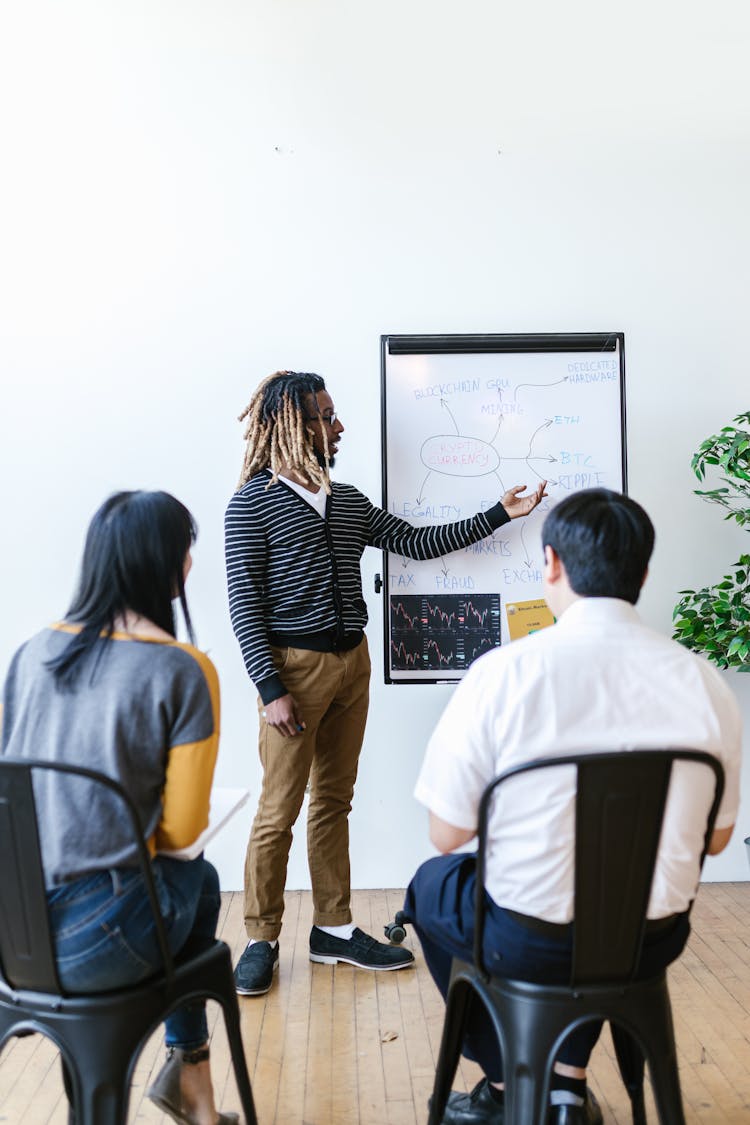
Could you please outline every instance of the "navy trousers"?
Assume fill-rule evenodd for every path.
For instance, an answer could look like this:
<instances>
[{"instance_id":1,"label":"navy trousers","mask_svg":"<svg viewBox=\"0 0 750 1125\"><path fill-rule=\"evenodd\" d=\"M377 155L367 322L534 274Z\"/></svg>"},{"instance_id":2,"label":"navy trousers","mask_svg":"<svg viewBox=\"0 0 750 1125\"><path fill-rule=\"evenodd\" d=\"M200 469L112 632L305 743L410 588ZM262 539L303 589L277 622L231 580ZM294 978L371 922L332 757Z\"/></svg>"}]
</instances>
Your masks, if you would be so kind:
<instances>
[{"instance_id":1,"label":"navy trousers","mask_svg":"<svg viewBox=\"0 0 750 1125\"><path fill-rule=\"evenodd\" d=\"M445 1000L447 994L453 957L469 961L473 959L475 885L475 856L461 853L431 858L419 867L406 892L404 911L419 936L427 966ZM486 908L483 949L486 965L493 975L539 983L566 984L570 976L572 942L572 924L553 937L530 928L516 919L512 913L500 907L485 892ZM478 1003L471 1005L463 1053L478 1063L491 1081L502 1082L502 1060L496 1036L483 1005ZM638 974L644 979L659 973L682 952L690 931L688 915L676 916L674 927L646 936ZM572 1032L566 1040L556 1061L584 1069L603 1025L593 1021Z\"/></svg>"}]
</instances>

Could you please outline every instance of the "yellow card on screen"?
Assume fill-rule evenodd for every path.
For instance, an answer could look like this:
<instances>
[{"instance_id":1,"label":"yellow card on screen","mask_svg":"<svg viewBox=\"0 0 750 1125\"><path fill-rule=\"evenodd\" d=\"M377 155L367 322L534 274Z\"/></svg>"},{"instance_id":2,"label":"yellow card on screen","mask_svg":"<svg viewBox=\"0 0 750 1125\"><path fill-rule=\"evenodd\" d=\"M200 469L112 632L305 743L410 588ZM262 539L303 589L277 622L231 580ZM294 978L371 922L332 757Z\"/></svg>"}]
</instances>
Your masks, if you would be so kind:
<instances>
[{"instance_id":1,"label":"yellow card on screen","mask_svg":"<svg viewBox=\"0 0 750 1125\"><path fill-rule=\"evenodd\" d=\"M543 599L534 599L532 600L506 603L506 612L511 640L519 639L541 629L554 624L554 617Z\"/></svg>"}]
</instances>

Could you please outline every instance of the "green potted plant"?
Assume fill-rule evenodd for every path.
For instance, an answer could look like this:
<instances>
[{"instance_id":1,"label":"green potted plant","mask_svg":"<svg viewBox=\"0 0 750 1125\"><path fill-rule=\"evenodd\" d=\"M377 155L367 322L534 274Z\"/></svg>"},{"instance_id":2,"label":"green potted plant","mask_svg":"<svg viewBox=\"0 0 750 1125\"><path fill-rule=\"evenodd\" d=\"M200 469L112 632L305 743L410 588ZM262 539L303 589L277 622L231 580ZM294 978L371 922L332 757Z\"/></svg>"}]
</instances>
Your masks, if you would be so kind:
<instances>
[{"instance_id":1,"label":"green potted plant","mask_svg":"<svg viewBox=\"0 0 750 1125\"><path fill-rule=\"evenodd\" d=\"M730 572L714 585L697 590L682 590L673 614L676 639L691 649L702 652L721 668L733 668L742 672L750 672L750 554L742 554ZM697 495L726 509L725 519L735 521L742 528L750 526L750 432L739 427L750 425L750 411L734 417L734 426L723 427L719 434L708 437L693 456L692 467L698 479L704 482L707 466L716 466L724 472L721 486L710 490L695 489ZM744 840L750 861L750 836Z\"/></svg>"},{"instance_id":2,"label":"green potted plant","mask_svg":"<svg viewBox=\"0 0 750 1125\"><path fill-rule=\"evenodd\" d=\"M750 554L742 554L729 573L716 583L698 590L682 590L673 614L675 639L694 650L702 652L721 668L732 668L742 672L750 672ZM725 426L718 434L710 436L702 443L692 459L692 468L699 481L704 482L707 468L716 465L723 473L721 486L709 490L695 489L697 495L726 509L725 520L733 520L741 527L750 529L750 432L741 426L750 426L750 411L735 417L733 426Z\"/></svg>"}]
</instances>

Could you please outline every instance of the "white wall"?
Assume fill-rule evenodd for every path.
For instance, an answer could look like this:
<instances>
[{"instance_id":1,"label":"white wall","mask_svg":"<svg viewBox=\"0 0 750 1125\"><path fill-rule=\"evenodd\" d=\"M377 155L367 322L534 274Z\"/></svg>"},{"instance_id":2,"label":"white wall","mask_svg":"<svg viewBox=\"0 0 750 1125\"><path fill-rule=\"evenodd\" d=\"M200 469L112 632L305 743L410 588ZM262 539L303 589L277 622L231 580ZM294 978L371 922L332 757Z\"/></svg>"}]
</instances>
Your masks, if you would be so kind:
<instances>
[{"instance_id":1,"label":"white wall","mask_svg":"<svg viewBox=\"0 0 750 1125\"><path fill-rule=\"evenodd\" d=\"M324 373L347 428L336 472L379 500L379 334L623 330L626 336L630 489L654 517L659 540L642 609L648 621L667 631L677 589L717 579L749 541L693 495L689 460L698 442L748 406L746 318L750 254L750 137L746 58L750 20L744 2L642 4L411 0L367 5L337 0L132 0L126 5L99 0L29 1L5 13L0 56L0 361L4 389L0 419L2 516L0 676L20 641L64 610L72 589L85 524L102 498L116 487L165 487L193 508L201 528L189 590L200 641L219 666L225 702L219 780L259 788L253 699L226 616L221 517L239 470L243 443L236 418L260 377L282 366ZM371 551L363 562L375 669L372 708L351 824L354 885L403 885L426 851L424 815L410 796L425 740L451 689L382 685L381 606L371 587L381 557ZM226 888L239 886L250 811L229 828L213 850ZM709 865L708 877L743 879L749 874L740 837L750 833L748 774L739 830L729 853ZM301 825L290 865L289 886L308 885ZM750 677L730 675L749 721Z\"/></svg>"}]
</instances>

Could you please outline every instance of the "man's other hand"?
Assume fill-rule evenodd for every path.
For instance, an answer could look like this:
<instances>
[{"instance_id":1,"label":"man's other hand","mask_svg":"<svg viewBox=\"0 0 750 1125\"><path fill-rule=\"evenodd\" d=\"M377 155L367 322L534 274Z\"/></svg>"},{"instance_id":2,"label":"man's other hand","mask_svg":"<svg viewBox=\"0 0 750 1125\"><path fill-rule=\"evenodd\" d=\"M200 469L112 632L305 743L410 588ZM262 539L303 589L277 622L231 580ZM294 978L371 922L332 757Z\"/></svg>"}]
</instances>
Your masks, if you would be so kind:
<instances>
[{"instance_id":1,"label":"man's other hand","mask_svg":"<svg viewBox=\"0 0 750 1125\"><path fill-rule=\"evenodd\" d=\"M525 484L515 486L506 492L501 500L501 504L511 519L526 516L532 512L546 495L547 480L543 480L533 492L526 496L519 496L526 488Z\"/></svg>"},{"instance_id":2,"label":"man's other hand","mask_svg":"<svg viewBox=\"0 0 750 1125\"><path fill-rule=\"evenodd\" d=\"M262 714L267 724L275 728L283 735L287 737L296 737L304 731L305 725L295 699L291 694L287 694L266 705Z\"/></svg>"}]
</instances>

